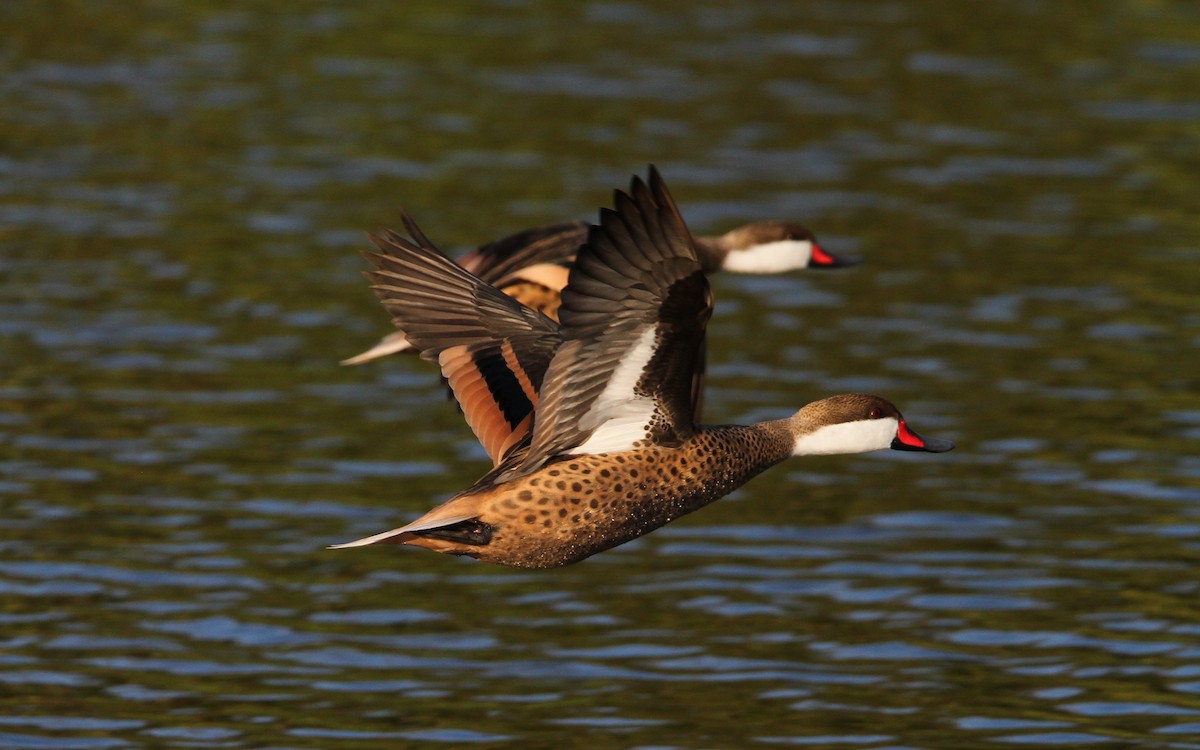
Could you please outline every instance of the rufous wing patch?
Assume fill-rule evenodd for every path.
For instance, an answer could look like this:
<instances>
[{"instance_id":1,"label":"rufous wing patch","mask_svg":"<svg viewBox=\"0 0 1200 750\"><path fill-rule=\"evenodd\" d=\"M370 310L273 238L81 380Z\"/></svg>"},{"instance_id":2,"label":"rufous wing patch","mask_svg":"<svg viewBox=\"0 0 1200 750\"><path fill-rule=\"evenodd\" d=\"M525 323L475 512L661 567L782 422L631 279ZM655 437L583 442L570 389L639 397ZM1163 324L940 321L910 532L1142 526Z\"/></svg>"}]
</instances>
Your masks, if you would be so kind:
<instances>
[{"instance_id":1,"label":"rufous wing patch","mask_svg":"<svg viewBox=\"0 0 1200 750\"><path fill-rule=\"evenodd\" d=\"M438 360L441 370L462 410L465 419L494 464L498 464L513 446L519 444L530 432L537 399L536 389L519 365L510 345L505 341L497 348L476 349L464 345L446 348L440 353Z\"/></svg>"}]
</instances>

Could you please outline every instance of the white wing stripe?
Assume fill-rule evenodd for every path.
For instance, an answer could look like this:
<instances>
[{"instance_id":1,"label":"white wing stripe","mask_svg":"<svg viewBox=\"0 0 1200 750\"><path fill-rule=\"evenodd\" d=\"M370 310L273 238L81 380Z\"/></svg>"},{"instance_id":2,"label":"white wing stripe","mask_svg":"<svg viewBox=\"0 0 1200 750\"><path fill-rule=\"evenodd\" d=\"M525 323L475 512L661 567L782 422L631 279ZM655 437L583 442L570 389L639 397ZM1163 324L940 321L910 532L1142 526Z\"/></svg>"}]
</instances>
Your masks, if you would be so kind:
<instances>
[{"instance_id":1,"label":"white wing stripe","mask_svg":"<svg viewBox=\"0 0 1200 750\"><path fill-rule=\"evenodd\" d=\"M569 451L571 455L610 453L631 450L637 442L647 437L646 425L650 422L650 417L640 414L632 414L609 420L591 434L583 444Z\"/></svg>"},{"instance_id":2,"label":"white wing stripe","mask_svg":"<svg viewBox=\"0 0 1200 750\"><path fill-rule=\"evenodd\" d=\"M580 420L580 428L592 431L587 440L570 452L574 454L614 452L631 449L635 442L649 437L646 428L652 421L657 405L652 397L635 393L635 387L655 352L656 328L648 327L638 338L613 373L607 385Z\"/></svg>"}]
</instances>

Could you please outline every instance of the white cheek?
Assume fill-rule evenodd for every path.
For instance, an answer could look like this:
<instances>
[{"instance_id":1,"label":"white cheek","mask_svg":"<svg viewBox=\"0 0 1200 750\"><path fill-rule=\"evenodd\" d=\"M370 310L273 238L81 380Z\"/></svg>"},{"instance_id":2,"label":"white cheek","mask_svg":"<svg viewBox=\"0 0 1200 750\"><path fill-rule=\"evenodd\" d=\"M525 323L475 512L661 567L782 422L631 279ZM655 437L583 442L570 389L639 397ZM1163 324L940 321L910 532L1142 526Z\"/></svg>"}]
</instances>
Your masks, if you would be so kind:
<instances>
[{"instance_id":1,"label":"white cheek","mask_svg":"<svg viewBox=\"0 0 1200 750\"><path fill-rule=\"evenodd\" d=\"M792 455L824 455L858 453L889 448L897 433L898 423L894 418L885 418L842 423L826 426L796 439Z\"/></svg>"},{"instance_id":2,"label":"white cheek","mask_svg":"<svg viewBox=\"0 0 1200 750\"><path fill-rule=\"evenodd\" d=\"M740 273L777 273L807 267L812 254L812 242L807 240L783 240L751 246L747 249L731 251L726 257L722 266L723 270Z\"/></svg>"}]
</instances>

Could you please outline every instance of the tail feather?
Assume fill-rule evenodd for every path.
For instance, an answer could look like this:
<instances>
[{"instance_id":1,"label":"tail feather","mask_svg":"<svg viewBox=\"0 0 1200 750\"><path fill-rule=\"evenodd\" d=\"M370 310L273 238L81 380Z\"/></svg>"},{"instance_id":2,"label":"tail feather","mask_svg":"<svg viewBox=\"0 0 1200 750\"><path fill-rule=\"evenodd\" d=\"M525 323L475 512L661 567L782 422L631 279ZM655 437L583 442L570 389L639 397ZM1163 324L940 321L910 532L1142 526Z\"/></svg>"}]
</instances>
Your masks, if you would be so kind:
<instances>
[{"instance_id":1,"label":"tail feather","mask_svg":"<svg viewBox=\"0 0 1200 750\"><path fill-rule=\"evenodd\" d=\"M402 543L406 540L395 539L401 535L431 530L478 518L478 513L435 517L439 507L408 525L345 543L330 545L327 549L342 549L366 546L382 542L390 541L394 543Z\"/></svg>"},{"instance_id":2,"label":"tail feather","mask_svg":"<svg viewBox=\"0 0 1200 750\"><path fill-rule=\"evenodd\" d=\"M412 346L402 332L396 332L384 337L372 347L357 355L340 361L341 365L357 365L399 352L412 350Z\"/></svg>"}]
</instances>

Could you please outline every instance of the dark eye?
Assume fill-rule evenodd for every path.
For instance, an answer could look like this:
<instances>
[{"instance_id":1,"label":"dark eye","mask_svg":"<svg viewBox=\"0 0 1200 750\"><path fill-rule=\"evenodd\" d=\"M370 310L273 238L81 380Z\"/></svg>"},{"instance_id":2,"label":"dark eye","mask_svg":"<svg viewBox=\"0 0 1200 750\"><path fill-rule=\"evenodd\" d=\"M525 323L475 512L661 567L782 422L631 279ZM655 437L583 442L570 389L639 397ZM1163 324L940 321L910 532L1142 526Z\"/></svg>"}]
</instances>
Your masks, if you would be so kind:
<instances>
[{"instance_id":1,"label":"dark eye","mask_svg":"<svg viewBox=\"0 0 1200 750\"><path fill-rule=\"evenodd\" d=\"M882 410L878 407L873 407L869 413L869 418L874 419L879 419L882 415Z\"/></svg>"},{"instance_id":2,"label":"dark eye","mask_svg":"<svg viewBox=\"0 0 1200 750\"><path fill-rule=\"evenodd\" d=\"M794 232L787 232L785 239L788 240L794 240L798 239L798 233Z\"/></svg>"}]
</instances>

